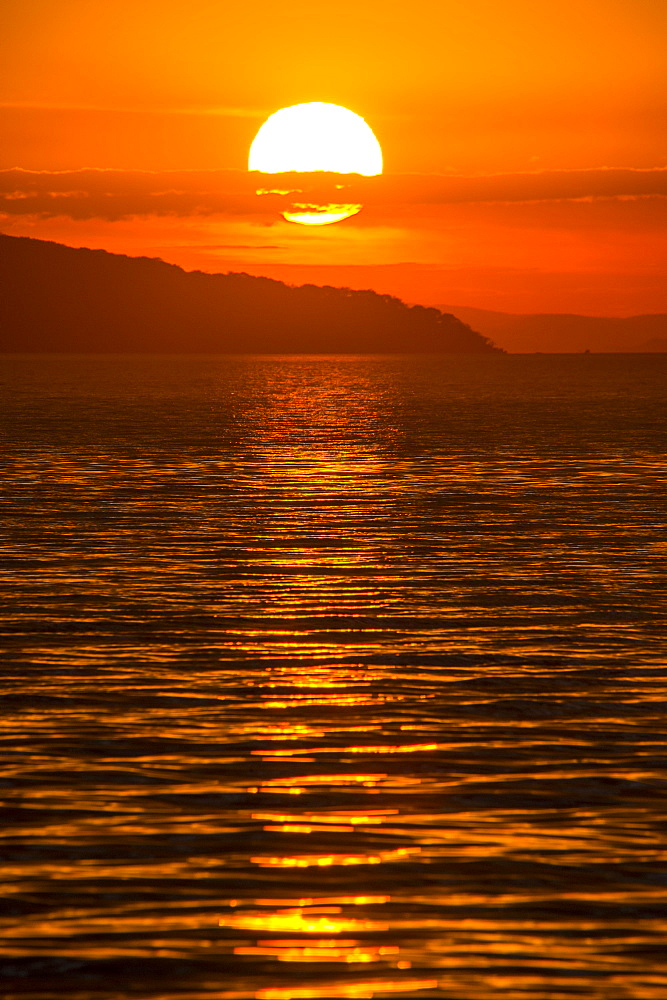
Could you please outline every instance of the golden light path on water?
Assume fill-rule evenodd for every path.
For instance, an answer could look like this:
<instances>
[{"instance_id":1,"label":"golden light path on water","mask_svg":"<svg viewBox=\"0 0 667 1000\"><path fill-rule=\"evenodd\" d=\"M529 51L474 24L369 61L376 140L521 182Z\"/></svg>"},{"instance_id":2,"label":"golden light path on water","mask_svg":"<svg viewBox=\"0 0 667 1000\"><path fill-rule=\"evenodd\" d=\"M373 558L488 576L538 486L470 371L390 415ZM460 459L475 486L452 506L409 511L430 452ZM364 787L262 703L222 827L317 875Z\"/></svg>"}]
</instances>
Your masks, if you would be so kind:
<instances>
[{"instance_id":1,"label":"golden light path on water","mask_svg":"<svg viewBox=\"0 0 667 1000\"><path fill-rule=\"evenodd\" d=\"M3 398L17 429L5 469L14 511L4 522L6 585L2 796L5 914L1 919L1 981L8 999L279 1000L400 996L467 1000L665 997L665 843L661 820L664 795L664 610L656 567L666 548L656 508L663 472L662 359L592 358L27 358L4 361Z\"/></svg>"}]
</instances>

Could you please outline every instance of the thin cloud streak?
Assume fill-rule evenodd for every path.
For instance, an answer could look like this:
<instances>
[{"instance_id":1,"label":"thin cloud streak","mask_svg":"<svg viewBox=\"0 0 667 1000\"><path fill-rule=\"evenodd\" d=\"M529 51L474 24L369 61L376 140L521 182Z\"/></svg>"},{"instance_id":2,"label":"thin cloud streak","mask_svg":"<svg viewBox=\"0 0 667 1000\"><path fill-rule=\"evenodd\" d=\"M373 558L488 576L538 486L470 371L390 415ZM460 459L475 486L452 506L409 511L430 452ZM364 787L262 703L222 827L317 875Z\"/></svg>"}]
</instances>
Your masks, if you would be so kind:
<instances>
[{"instance_id":1,"label":"thin cloud streak","mask_svg":"<svg viewBox=\"0 0 667 1000\"><path fill-rule=\"evenodd\" d=\"M273 112L271 108L254 108L219 106L214 105L203 107L190 106L178 107L141 107L110 103L99 103L65 102L0 101L0 110L45 111L63 111L112 113L148 116L189 115L211 117L224 116L238 118L263 119Z\"/></svg>"},{"instance_id":2,"label":"thin cloud streak","mask_svg":"<svg viewBox=\"0 0 667 1000\"><path fill-rule=\"evenodd\" d=\"M439 175L385 175L366 177L325 173L266 175L237 170L163 171L159 172L92 169L52 172L17 169L0 170L0 211L8 216L68 217L79 220L98 218L113 221L127 218L172 215L245 217L268 223L296 202L322 205L343 200L360 202L381 215L409 206L485 203L515 203L594 199L623 199L667 196L667 168L632 169L597 169L469 176ZM257 195L258 187L274 193Z\"/></svg>"}]
</instances>

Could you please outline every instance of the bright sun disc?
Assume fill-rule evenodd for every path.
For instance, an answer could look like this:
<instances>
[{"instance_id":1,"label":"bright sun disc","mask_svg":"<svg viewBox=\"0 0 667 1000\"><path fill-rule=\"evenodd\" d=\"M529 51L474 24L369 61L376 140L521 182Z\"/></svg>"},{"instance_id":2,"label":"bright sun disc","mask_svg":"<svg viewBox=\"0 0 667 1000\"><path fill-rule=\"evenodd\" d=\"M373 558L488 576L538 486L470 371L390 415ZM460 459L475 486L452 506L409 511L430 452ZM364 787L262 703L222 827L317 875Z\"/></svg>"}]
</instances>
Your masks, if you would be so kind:
<instances>
[{"instance_id":1,"label":"bright sun disc","mask_svg":"<svg viewBox=\"0 0 667 1000\"><path fill-rule=\"evenodd\" d=\"M378 141L370 128L360 116L342 107L326 103L314 102L297 105L280 110L271 115L259 130L250 148L249 169L270 173L290 171L326 171L375 175L382 172L382 153Z\"/></svg>"},{"instance_id":2,"label":"bright sun disc","mask_svg":"<svg viewBox=\"0 0 667 1000\"><path fill-rule=\"evenodd\" d=\"M345 108L329 103L314 102L287 107L272 114L260 128L250 148L248 169L268 173L322 171L371 176L382 173L382 152L377 139L363 118ZM283 213L286 219L306 225L323 225L338 221L358 212L362 205L337 205L315 206L296 206L296 211Z\"/></svg>"}]
</instances>

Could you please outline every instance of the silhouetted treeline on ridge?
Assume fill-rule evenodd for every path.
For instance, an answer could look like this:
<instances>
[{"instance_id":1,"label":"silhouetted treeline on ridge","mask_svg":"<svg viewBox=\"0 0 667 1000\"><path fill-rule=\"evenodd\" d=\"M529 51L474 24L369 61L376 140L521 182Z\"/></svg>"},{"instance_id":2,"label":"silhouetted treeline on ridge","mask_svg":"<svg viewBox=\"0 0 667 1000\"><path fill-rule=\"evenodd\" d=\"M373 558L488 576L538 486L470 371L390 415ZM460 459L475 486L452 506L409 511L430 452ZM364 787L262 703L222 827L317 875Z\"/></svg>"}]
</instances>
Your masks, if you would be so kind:
<instances>
[{"instance_id":1,"label":"silhouetted treeline on ridge","mask_svg":"<svg viewBox=\"0 0 667 1000\"><path fill-rule=\"evenodd\" d=\"M3 352L312 353L378 353L407 352L482 353L497 351L490 341L451 315L420 306L409 306L396 298L374 292L308 285L294 288L276 280L239 273L215 274L188 272L158 259L129 257L100 250L76 249L47 241L0 235L0 348Z\"/></svg>"}]
</instances>

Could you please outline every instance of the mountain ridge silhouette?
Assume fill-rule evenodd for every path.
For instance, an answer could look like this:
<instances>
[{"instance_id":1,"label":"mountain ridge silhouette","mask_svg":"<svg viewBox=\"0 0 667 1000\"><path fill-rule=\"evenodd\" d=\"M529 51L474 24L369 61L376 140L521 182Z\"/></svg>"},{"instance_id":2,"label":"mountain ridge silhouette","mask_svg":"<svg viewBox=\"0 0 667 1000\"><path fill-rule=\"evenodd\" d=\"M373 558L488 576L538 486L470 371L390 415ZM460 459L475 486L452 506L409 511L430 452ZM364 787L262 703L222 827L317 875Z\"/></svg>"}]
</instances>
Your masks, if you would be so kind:
<instances>
[{"instance_id":1,"label":"mountain ridge silhouette","mask_svg":"<svg viewBox=\"0 0 667 1000\"><path fill-rule=\"evenodd\" d=\"M158 258L134 257L85 248L74 248L50 241L0 234L0 352L11 353L488 353L500 351L489 340L453 316L428 307L408 305L395 297L374 292L312 285L293 287L277 280L240 273L208 274L198 271L187 272Z\"/></svg>"},{"instance_id":2,"label":"mountain ridge silhouette","mask_svg":"<svg viewBox=\"0 0 667 1000\"><path fill-rule=\"evenodd\" d=\"M509 313L463 306L437 305L441 311L453 314L488 337L498 346L511 353L577 353L587 351L598 353L661 353L667 351L667 313L644 314L627 317L590 316L567 313Z\"/></svg>"}]
</instances>

